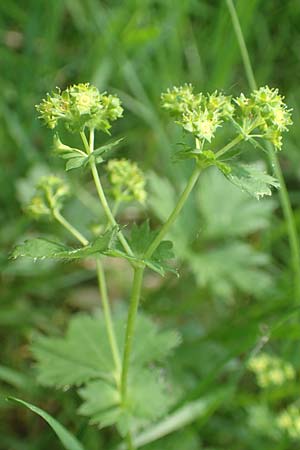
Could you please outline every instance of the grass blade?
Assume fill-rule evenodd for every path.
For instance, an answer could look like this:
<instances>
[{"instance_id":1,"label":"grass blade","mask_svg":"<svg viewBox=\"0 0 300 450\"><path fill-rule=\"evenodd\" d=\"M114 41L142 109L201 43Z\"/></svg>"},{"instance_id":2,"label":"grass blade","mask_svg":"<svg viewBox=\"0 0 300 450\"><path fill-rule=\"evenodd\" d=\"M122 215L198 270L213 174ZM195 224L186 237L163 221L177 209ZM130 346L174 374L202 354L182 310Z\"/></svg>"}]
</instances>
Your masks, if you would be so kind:
<instances>
[{"instance_id":1,"label":"grass blade","mask_svg":"<svg viewBox=\"0 0 300 450\"><path fill-rule=\"evenodd\" d=\"M52 429L56 434L66 450L84 450L83 446L80 443L71 433L67 430L55 419L47 413L41 409L35 406L20 399L13 397L8 397L8 400L22 405L29 409L41 417L49 424Z\"/></svg>"}]
</instances>

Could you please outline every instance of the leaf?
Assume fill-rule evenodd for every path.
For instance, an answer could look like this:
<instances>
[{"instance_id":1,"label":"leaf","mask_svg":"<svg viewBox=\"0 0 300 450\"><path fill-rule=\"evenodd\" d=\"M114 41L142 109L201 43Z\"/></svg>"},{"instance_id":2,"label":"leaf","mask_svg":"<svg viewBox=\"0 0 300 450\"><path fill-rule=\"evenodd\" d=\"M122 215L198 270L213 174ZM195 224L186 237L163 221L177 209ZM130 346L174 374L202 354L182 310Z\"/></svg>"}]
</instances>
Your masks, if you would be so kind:
<instances>
[{"instance_id":1,"label":"leaf","mask_svg":"<svg viewBox=\"0 0 300 450\"><path fill-rule=\"evenodd\" d=\"M65 169L67 171L85 166L88 158L77 156L69 159L66 163Z\"/></svg>"},{"instance_id":2,"label":"leaf","mask_svg":"<svg viewBox=\"0 0 300 450\"><path fill-rule=\"evenodd\" d=\"M266 195L272 195L271 187L279 188L280 185L277 179L272 176L268 174L263 170L261 170L257 164L253 165L244 165L233 165L230 173L226 175L227 179L232 183L241 189L257 199Z\"/></svg>"},{"instance_id":3,"label":"leaf","mask_svg":"<svg viewBox=\"0 0 300 450\"><path fill-rule=\"evenodd\" d=\"M233 390L221 388L223 389L217 389L213 394L209 394L197 400L191 401L172 413L156 424L153 425L141 433L134 437L133 442L136 448L142 447L147 444L154 442L169 434L181 429L191 423L200 418L204 419L210 416L215 409L227 399L229 398ZM117 450L125 450L125 445L121 444Z\"/></svg>"},{"instance_id":4,"label":"leaf","mask_svg":"<svg viewBox=\"0 0 300 450\"><path fill-rule=\"evenodd\" d=\"M92 155L89 156L89 158L94 157L96 162L99 163L99 162L103 162L102 155L107 152L113 149L121 143L124 139L125 138L119 138L98 148L93 151Z\"/></svg>"},{"instance_id":5,"label":"leaf","mask_svg":"<svg viewBox=\"0 0 300 450\"><path fill-rule=\"evenodd\" d=\"M20 399L13 397L9 397L8 400L24 406L32 411L41 417L47 422L58 437L61 442L66 450L84 450L84 448L78 440L67 430L55 419L50 415L41 409L35 406Z\"/></svg>"},{"instance_id":6,"label":"leaf","mask_svg":"<svg viewBox=\"0 0 300 450\"><path fill-rule=\"evenodd\" d=\"M248 235L267 228L270 224L272 213L276 205L275 201L268 199L263 199L259 202L239 189L225 178L216 170L211 169L206 171L201 177L199 181L199 189L197 193L197 204L200 210L202 218L200 220L204 224L202 238L223 238L248 236Z\"/></svg>"},{"instance_id":7,"label":"leaf","mask_svg":"<svg viewBox=\"0 0 300 450\"><path fill-rule=\"evenodd\" d=\"M101 163L105 160L102 157L103 154L111 150L119 144L124 138L117 139L100 147L96 149L89 155L83 151L79 149L68 146L62 143L57 133L54 138L54 151L63 159L67 161L65 167L67 171L78 168L87 166L89 162L93 159L97 163Z\"/></svg>"},{"instance_id":8,"label":"leaf","mask_svg":"<svg viewBox=\"0 0 300 450\"><path fill-rule=\"evenodd\" d=\"M80 413L91 417L91 422L97 424L101 427L107 426L115 424L122 436L126 436L129 430L137 430L156 420L165 415L168 410L175 399L170 390L170 386L167 386L159 372L155 370L137 369L139 370L131 370L128 381L127 400L125 406L122 405L118 388L104 382L98 381L90 383L79 391L80 395L84 401L79 410Z\"/></svg>"},{"instance_id":9,"label":"leaf","mask_svg":"<svg viewBox=\"0 0 300 450\"><path fill-rule=\"evenodd\" d=\"M53 386L64 388L74 385L79 385L89 380L93 379L106 378L110 379L110 374L114 370L114 366L106 334L105 323L97 318L82 315L78 315L71 320L65 337L61 338L37 336L30 348L37 362L38 374L38 380L42 385Z\"/></svg>"},{"instance_id":10,"label":"leaf","mask_svg":"<svg viewBox=\"0 0 300 450\"><path fill-rule=\"evenodd\" d=\"M180 161L188 159L196 159L198 165L204 169L211 166L215 166L219 168L224 174L230 174L231 170L230 166L223 162L217 159L216 155L213 151L209 150L200 150L196 148L192 148L187 146L182 150L177 152L173 158L173 161Z\"/></svg>"},{"instance_id":11,"label":"leaf","mask_svg":"<svg viewBox=\"0 0 300 450\"><path fill-rule=\"evenodd\" d=\"M67 171L73 169L81 167L85 165L88 158L87 154L81 150L76 148L70 147L62 143L60 139L58 134L55 134L53 148L54 146L54 151L58 156L67 161L65 167Z\"/></svg>"},{"instance_id":12,"label":"leaf","mask_svg":"<svg viewBox=\"0 0 300 450\"><path fill-rule=\"evenodd\" d=\"M218 295L225 297L232 297L234 288L236 288L246 293L260 293L270 287L271 281L270 275L262 269L269 264L269 257L265 254L257 252L249 245L238 241L234 241L218 248L211 249L201 254L191 253L189 263L197 281L200 286L206 286L210 288Z\"/></svg>"},{"instance_id":13,"label":"leaf","mask_svg":"<svg viewBox=\"0 0 300 450\"><path fill-rule=\"evenodd\" d=\"M26 241L22 244L16 246L12 254L12 258L25 257L29 257L35 259L47 259L51 258L56 259L62 259L69 260L80 259L100 253L105 253L111 247L115 234L115 229L111 229L102 235L98 236L93 242L86 246L76 249L68 247L60 243L57 243L47 239L42 238L38 238Z\"/></svg>"},{"instance_id":14,"label":"leaf","mask_svg":"<svg viewBox=\"0 0 300 450\"><path fill-rule=\"evenodd\" d=\"M166 271L171 271L177 274L176 270L171 267L167 264L167 260L171 259L175 256L172 250L174 244L170 241L162 241L153 254L150 259L145 259L144 255L149 246L157 234L157 232L150 230L149 221L146 221L140 225L133 224L131 231L130 239L128 241L135 256L131 256L125 253L118 242L116 243L116 247L107 253L111 256L122 257L132 262L139 262L145 264L147 267L163 276L164 276Z\"/></svg>"},{"instance_id":15,"label":"leaf","mask_svg":"<svg viewBox=\"0 0 300 450\"><path fill-rule=\"evenodd\" d=\"M95 316L78 315L71 320L65 337L59 338L40 336L36 337L31 347L34 356L37 361L38 377L39 382L44 385L51 385L64 388L73 385L79 385L88 381L96 379L113 380L115 369L107 336L106 327L103 317ZM162 361L180 342L180 336L174 331L160 331L154 322L142 314L137 319L131 361L132 366L140 367L154 361ZM126 317L122 315L118 317L113 321L120 353L122 355L124 344L124 327L126 323Z\"/></svg>"}]
</instances>

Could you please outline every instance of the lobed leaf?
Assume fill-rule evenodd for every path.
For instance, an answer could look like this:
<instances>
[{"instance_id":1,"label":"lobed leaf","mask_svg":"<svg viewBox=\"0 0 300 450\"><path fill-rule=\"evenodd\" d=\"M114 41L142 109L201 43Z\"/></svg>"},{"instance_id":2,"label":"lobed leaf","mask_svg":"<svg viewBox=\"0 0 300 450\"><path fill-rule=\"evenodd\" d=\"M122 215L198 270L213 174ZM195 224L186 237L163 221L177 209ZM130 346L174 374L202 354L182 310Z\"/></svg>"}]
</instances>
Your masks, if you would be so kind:
<instances>
[{"instance_id":1,"label":"lobed leaf","mask_svg":"<svg viewBox=\"0 0 300 450\"><path fill-rule=\"evenodd\" d=\"M271 187L278 188L280 187L279 181L275 178L264 171L260 169L258 165L249 165L242 164L238 165L231 166L231 172L226 175L227 179L242 190L246 192L257 199L267 195L270 196L272 195Z\"/></svg>"},{"instance_id":2,"label":"lobed leaf","mask_svg":"<svg viewBox=\"0 0 300 450\"><path fill-rule=\"evenodd\" d=\"M92 317L84 315L78 315L71 320L65 337L59 338L40 336L36 337L31 347L34 356L37 361L38 377L39 382L44 385L53 385L57 387L65 387L73 385L79 385L95 379L113 380L115 375L115 369L107 336L106 327L104 319L98 316ZM171 330L167 331L160 331L156 324L144 315L139 315L137 320L131 362L136 367L141 367L151 362L163 360L180 342L180 338L177 332ZM123 352L124 328L126 321L126 317L122 315L115 319L114 324L118 345L121 353Z\"/></svg>"},{"instance_id":3,"label":"lobed leaf","mask_svg":"<svg viewBox=\"0 0 300 450\"><path fill-rule=\"evenodd\" d=\"M115 424L122 436L126 436L129 430L137 430L156 420L165 415L175 398L168 389L160 373L156 370L142 369L131 370L128 381L128 388L126 405L122 405L120 397L119 390L108 383L101 381L91 382L79 391L80 395L84 401L79 410L81 414L91 417L91 422L97 424L101 427Z\"/></svg>"},{"instance_id":4,"label":"lobed leaf","mask_svg":"<svg viewBox=\"0 0 300 450\"><path fill-rule=\"evenodd\" d=\"M93 242L86 246L75 249L66 246L60 243L54 242L50 240L42 238L38 238L26 241L22 244L16 246L12 254L12 258L25 257L29 257L35 259L46 259L48 258L69 260L80 259L108 251L112 244L115 234L115 229L111 229L102 235L98 236Z\"/></svg>"},{"instance_id":5,"label":"lobed leaf","mask_svg":"<svg viewBox=\"0 0 300 450\"><path fill-rule=\"evenodd\" d=\"M132 262L145 264L147 267L163 276L165 275L166 271L171 271L177 274L176 270L174 268L170 267L167 261L175 257L172 249L174 244L170 241L162 241L157 248L150 259L145 259L144 254L155 237L158 232L150 230L149 221L145 221L143 224L139 225L134 224L132 227L129 242L135 256L130 256L124 252L118 242L114 249L109 250L107 254L117 257L122 257Z\"/></svg>"}]
</instances>

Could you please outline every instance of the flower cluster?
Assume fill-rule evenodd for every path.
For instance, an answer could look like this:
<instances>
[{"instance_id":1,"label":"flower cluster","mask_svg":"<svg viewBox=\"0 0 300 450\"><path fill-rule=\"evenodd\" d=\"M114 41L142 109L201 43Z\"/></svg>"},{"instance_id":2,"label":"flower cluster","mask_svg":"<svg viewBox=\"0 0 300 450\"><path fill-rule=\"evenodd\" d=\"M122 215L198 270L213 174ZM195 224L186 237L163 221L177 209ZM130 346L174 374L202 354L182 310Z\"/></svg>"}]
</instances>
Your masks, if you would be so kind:
<instances>
[{"instance_id":1,"label":"flower cluster","mask_svg":"<svg viewBox=\"0 0 300 450\"><path fill-rule=\"evenodd\" d=\"M279 94L277 89L273 89L266 86L253 91L248 99L242 94L234 100L238 107L237 116L237 121L241 127L245 135L249 135L254 129L261 133L261 137L268 140L274 145L276 149L281 149L282 145L282 132L288 130L288 126L292 124L291 113L284 102L284 97Z\"/></svg>"},{"instance_id":2,"label":"flower cluster","mask_svg":"<svg viewBox=\"0 0 300 450\"><path fill-rule=\"evenodd\" d=\"M291 111L284 102L284 97L279 94L277 89L272 89L267 86L254 90L248 98L243 94L232 100L230 96L223 95L222 93L215 92L211 94L194 93L192 85L188 84L181 87L175 87L162 94L162 107L168 111L175 119L176 123L180 124L185 130L192 133L198 140L211 142L214 137L215 132L222 124L226 120L231 119L241 132L245 139L252 137L259 137L268 140L274 145L276 149L280 149L282 145L282 134L292 124ZM259 134L250 134L256 130Z\"/></svg>"},{"instance_id":3,"label":"flower cluster","mask_svg":"<svg viewBox=\"0 0 300 450\"><path fill-rule=\"evenodd\" d=\"M285 432L293 439L300 439L300 409L294 405L290 405L285 411L281 413L277 419L277 424L280 429Z\"/></svg>"},{"instance_id":4,"label":"flower cluster","mask_svg":"<svg viewBox=\"0 0 300 450\"><path fill-rule=\"evenodd\" d=\"M122 116L123 109L120 100L117 96L100 93L98 89L88 83L83 83L71 86L63 91L57 90L57 91L47 95L45 99L36 107L41 117L48 127L53 129L57 127L59 121L62 121L70 131L78 131L82 130L86 127L103 131L108 133L111 126L111 122Z\"/></svg>"},{"instance_id":5,"label":"flower cluster","mask_svg":"<svg viewBox=\"0 0 300 450\"><path fill-rule=\"evenodd\" d=\"M226 96L216 91L212 94L205 95L202 93L194 94L192 84L187 84L182 87L175 87L162 94L161 98L162 102L162 107L168 111L185 130L192 133L195 137L201 141L206 141L211 142L214 136L216 130L222 123L233 115L234 109L230 96Z\"/></svg>"},{"instance_id":6,"label":"flower cluster","mask_svg":"<svg viewBox=\"0 0 300 450\"><path fill-rule=\"evenodd\" d=\"M68 187L62 179L58 177L53 175L41 177L39 181L36 186L36 193L33 197L28 205L27 204L26 211L35 218L39 218L41 216L51 216L54 210L58 211L61 209L64 197L68 195L69 191Z\"/></svg>"},{"instance_id":7,"label":"flower cluster","mask_svg":"<svg viewBox=\"0 0 300 450\"><path fill-rule=\"evenodd\" d=\"M290 381L294 379L296 375L295 370L291 364L277 357L272 356L265 353L261 353L250 360L248 366L251 371L255 373L257 380L258 385L263 388L272 386L281 385L288 381Z\"/></svg>"},{"instance_id":8,"label":"flower cluster","mask_svg":"<svg viewBox=\"0 0 300 450\"><path fill-rule=\"evenodd\" d=\"M117 201L130 201L135 200L143 204L146 198L145 183L145 179L144 175L137 165L137 164L125 159L110 159L107 165L107 170L109 175L109 179L112 185L112 194Z\"/></svg>"}]
</instances>

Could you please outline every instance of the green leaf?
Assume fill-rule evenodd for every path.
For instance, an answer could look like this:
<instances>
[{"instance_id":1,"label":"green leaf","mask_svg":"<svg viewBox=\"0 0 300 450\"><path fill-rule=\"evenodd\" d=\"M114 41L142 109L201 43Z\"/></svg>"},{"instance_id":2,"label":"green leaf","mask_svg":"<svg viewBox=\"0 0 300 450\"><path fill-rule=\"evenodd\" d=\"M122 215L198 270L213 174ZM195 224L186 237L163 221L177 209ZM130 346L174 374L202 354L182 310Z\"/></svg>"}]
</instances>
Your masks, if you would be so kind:
<instances>
[{"instance_id":1,"label":"green leaf","mask_svg":"<svg viewBox=\"0 0 300 450\"><path fill-rule=\"evenodd\" d=\"M69 159L66 163L65 169L67 171L85 166L87 161L87 157L76 156Z\"/></svg>"},{"instance_id":2,"label":"green leaf","mask_svg":"<svg viewBox=\"0 0 300 450\"><path fill-rule=\"evenodd\" d=\"M166 417L133 438L134 447L139 448L147 444L154 442L169 434L181 429L184 427L200 418L204 421L206 419L227 399L231 397L232 393L231 389L222 388L215 390L214 394L209 394L199 399L189 402ZM125 445L121 444L117 450L125 450ZM158 448L162 448L161 444Z\"/></svg>"},{"instance_id":3,"label":"green leaf","mask_svg":"<svg viewBox=\"0 0 300 450\"><path fill-rule=\"evenodd\" d=\"M88 155L81 150L76 148L70 147L62 143L60 139L58 134L55 134L53 148L54 146L54 151L58 156L67 161L65 167L67 171L73 169L81 167L85 165L88 159Z\"/></svg>"},{"instance_id":4,"label":"green leaf","mask_svg":"<svg viewBox=\"0 0 300 450\"><path fill-rule=\"evenodd\" d=\"M173 161L180 161L188 159L196 159L199 166L206 168L211 166L215 166L219 168L224 174L230 174L231 170L230 166L223 162L217 159L216 155L213 151L209 150L200 150L196 148L191 148L187 146L182 150L177 152L173 158Z\"/></svg>"},{"instance_id":5,"label":"green leaf","mask_svg":"<svg viewBox=\"0 0 300 450\"><path fill-rule=\"evenodd\" d=\"M72 385L79 385L91 379L106 378L110 379L110 375L114 368L109 345L107 339L105 324L97 318L82 315L78 315L71 320L65 337L61 338L38 336L34 341L31 347L32 353L37 361L38 375L38 381L43 385L66 388Z\"/></svg>"},{"instance_id":6,"label":"green leaf","mask_svg":"<svg viewBox=\"0 0 300 450\"><path fill-rule=\"evenodd\" d=\"M150 229L149 222L147 219L143 224L139 225L134 224L132 227L129 242L135 256L130 256L123 251L119 243L116 243L116 247L107 253L111 256L122 257L132 262L142 263L146 265L147 267L163 276L165 275L166 271L171 271L177 274L176 270L168 265L167 261L175 257L172 249L174 244L170 241L162 241L157 248L150 259L145 259L144 255L149 246L157 234L157 232Z\"/></svg>"},{"instance_id":7,"label":"green leaf","mask_svg":"<svg viewBox=\"0 0 300 450\"><path fill-rule=\"evenodd\" d=\"M67 430L55 419L50 415L41 409L35 406L20 399L13 397L9 397L8 400L24 406L32 411L41 417L49 424L52 429L56 434L66 450L84 450L84 448L78 440Z\"/></svg>"},{"instance_id":8,"label":"green leaf","mask_svg":"<svg viewBox=\"0 0 300 450\"><path fill-rule=\"evenodd\" d=\"M90 157L95 157L96 162L102 162L103 160L104 159L98 157L102 157L103 154L113 149L121 143L124 139L125 138L120 138L113 141L95 149Z\"/></svg>"},{"instance_id":9,"label":"green leaf","mask_svg":"<svg viewBox=\"0 0 300 450\"><path fill-rule=\"evenodd\" d=\"M176 398L158 370L139 369L130 371L128 383L127 399L126 406L122 406L119 390L111 385L101 381L97 381L90 383L79 392L84 401L83 405L80 407L79 412L84 415L90 416L92 422L102 427L114 424L116 425L121 435L125 436L129 430L137 430L156 420L165 415L168 410Z\"/></svg>"},{"instance_id":10,"label":"green leaf","mask_svg":"<svg viewBox=\"0 0 300 450\"><path fill-rule=\"evenodd\" d=\"M80 259L108 251L114 239L115 233L115 229L111 229L102 235L98 236L93 242L86 246L75 249L66 246L60 243L57 243L47 239L42 238L38 238L26 241L22 244L16 246L12 254L12 258L25 257L29 257L35 259L47 259L51 258L56 259L62 259L69 260Z\"/></svg>"},{"instance_id":11,"label":"green leaf","mask_svg":"<svg viewBox=\"0 0 300 450\"><path fill-rule=\"evenodd\" d=\"M51 385L64 388L73 385L79 385L93 379L113 380L115 368L112 358L104 318L98 316L92 317L84 315L78 315L71 320L65 337L59 338L40 336L36 337L31 347L34 356L37 361L38 377L39 382L44 385ZM179 335L174 331L160 331L154 322L143 315L139 315L137 320L131 359L132 366L140 367L154 361L162 361L180 342ZM114 319L114 326L120 351L122 354L124 345L124 327L126 323L126 317L122 315Z\"/></svg>"},{"instance_id":12,"label":"green leaf","mask_svg":"<svg viewBox=\"0 0 300 450\"><path fill-rule=\"evenodd\" d=\"M104 162L102 155L111 150L119 144L124 138L117 139L94 150L92 154L88 155L83 151L79 149L68 146L62 143L57 133L54 138L54 150L62 159L66 160L66 165L65 167L67 171L78 168L82 167L86 167L90 160L93 159L96 163L100 163Z\"/></svg>"},{"instance_id":13,"label":"green leaf","mask_svg":"<svg viewBox=\"0 0 300 450\"><path fill-rule=\"evenodd\" d=\"M224 297L232 297L234 292L234 288L246 293L260 293L270 288L271 283L271 279L269 274L263 270L269 263L269 257L265 254L257 252L249 245L238 241L234 241L225 245L211 249L201 254L193 253L190 254L189 264L199 285L208 287L213 290L215 294Z\"/></svg>"},{"instance_id":14,"label":"green leaf","mask_svg":"<svg viewBox=\"0 0 300 450\"><path fill-rule=\"evenodd\" d=\"M247 236L267 228L270 224L272 213L276 205L275 201L268 199L263 199L259 202L242 191L234 185L230 183L216 170L211 169L206 171L201 177L199 181L199 188L196 194L199 207L202 216L200 220L202 224L202 237L205 239L219 239Z\"/></svg>"},{"instance_id":15,"label":"green leaf","mask_svg":"<svg viewBox=\"0 0 300 450\"><path fill-rule=\"evenodd\" d=\"M244 165L236 165L232 166L230 174L226 174L228 180L242 190L246 192L257 199L259 199L264 196L268 195L268 196L272 195L271 187L279 188L280 185L277 179L272 176L268 174L263 170L261 170L257 164L253 165Z\"/></svg>"}]
</instances>

